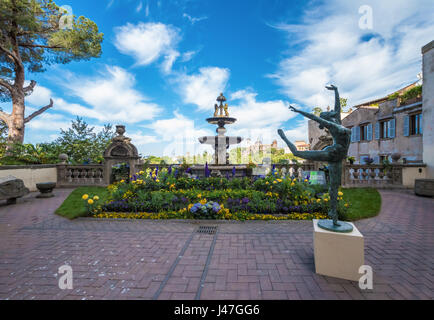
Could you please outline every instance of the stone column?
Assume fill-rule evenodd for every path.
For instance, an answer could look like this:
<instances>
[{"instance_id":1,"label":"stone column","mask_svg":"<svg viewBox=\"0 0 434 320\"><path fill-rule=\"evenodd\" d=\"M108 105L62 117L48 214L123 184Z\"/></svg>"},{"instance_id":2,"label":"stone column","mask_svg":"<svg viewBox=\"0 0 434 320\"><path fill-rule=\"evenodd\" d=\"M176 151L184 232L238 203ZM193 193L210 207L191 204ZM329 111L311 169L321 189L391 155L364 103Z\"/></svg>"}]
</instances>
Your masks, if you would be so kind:
<instances>
[{"instance_id":1,"label":"stone column","mask_svg":"<svg viewBox=\"0 0 434 320\"><path fill-rule=\"evenodd\" d=\"M432 41L422 48L422 53L423 57L422 61L423 67L423 160L427 165L427 178L434 178L434 41Z\"/></svg>"}]
</instances>

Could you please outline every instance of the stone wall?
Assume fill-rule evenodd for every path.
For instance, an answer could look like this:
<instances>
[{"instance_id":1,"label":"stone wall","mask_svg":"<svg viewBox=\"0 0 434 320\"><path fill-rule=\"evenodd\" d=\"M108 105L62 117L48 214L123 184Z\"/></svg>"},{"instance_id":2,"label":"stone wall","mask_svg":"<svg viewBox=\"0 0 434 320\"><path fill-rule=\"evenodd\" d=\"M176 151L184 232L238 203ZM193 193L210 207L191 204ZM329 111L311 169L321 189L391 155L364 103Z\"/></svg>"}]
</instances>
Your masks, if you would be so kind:
<instances>
[{"instance_id":1,"label":"stone wall","mask_svg":"<svg viewBox=\"0 0 434 320\"><path fill-rule=\"evenodd\" d=\"M423 159L427 166L427 178L434 178L434 106L434 40L422 48L423 62L423 143L424 147L423 154Z\"/></svg>"},{"instance_id":2,"label":"stone wall","mask_svg":"<svg viewBox=\"0 0 434 320\"><path fill-rule=\"evenodd\" d=\"M44 182L57 182L57 169L56 165L30 165L28 166L0 166L0 177L5 177L10 175L22 180L23 180L25 186L31 191L37 191L36 184Z\"/></svg>"}]
</instances>

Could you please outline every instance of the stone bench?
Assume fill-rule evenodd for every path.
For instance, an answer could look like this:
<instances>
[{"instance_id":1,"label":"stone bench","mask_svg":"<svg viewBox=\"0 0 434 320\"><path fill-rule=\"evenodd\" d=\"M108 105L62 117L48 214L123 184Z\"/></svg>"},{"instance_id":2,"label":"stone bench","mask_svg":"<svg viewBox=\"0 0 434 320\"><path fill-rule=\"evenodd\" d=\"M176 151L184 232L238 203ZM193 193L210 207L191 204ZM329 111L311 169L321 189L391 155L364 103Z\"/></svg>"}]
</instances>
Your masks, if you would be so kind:
<instances>
[{"instance_id":1,"label":"stone bench","mask_svg":"<svg viewBox=\"0 0 434 320\"><path fill-rule=\"evenodd\" d=\"M23 180L17 178L12 176L8 176L0 178L0 200L7 200L7 204L15 204L17 198L23 197L29 193L29 189L25 187Z\"/></svg>"},{"instance_id":2,"label":"stone bench","mask_svg":"<svg viewBox=\"0 0 434 320\"><path fill-rule=\"evenodd\" d=\"M414 191L416 195L427 196L429 196L433 197L434 195L434 179L415 179L415 184Z\"/></svg>"}]
</instances>

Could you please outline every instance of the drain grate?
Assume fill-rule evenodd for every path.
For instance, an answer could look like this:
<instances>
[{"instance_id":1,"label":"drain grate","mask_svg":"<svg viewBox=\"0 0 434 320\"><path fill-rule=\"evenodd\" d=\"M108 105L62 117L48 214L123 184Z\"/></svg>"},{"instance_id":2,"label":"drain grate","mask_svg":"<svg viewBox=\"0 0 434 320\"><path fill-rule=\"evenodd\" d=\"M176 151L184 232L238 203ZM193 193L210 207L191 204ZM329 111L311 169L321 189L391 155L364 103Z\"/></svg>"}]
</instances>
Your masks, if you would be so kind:
<instances>
[{"instance_id":1,"label":"drain grate","mask_svg":"<svg viewBox=\"0 0 434 320\"><path fill-rule=\"evenodd\" d=\"M217 226L199 226L198 230L197 228L197 233L204 234L215 234L217 230Z\"/></svg>"}]
</instances>

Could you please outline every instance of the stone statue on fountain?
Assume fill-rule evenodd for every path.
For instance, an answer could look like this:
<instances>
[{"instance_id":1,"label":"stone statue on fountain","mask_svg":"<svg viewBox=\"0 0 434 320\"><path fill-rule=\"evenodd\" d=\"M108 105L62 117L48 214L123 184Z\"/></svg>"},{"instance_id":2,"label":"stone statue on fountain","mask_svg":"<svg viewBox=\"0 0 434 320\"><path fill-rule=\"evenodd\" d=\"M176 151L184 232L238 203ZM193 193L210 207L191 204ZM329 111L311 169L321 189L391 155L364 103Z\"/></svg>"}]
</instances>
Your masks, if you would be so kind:
<instances>
[{"instance_id":1,"label":"stone statue on fountain","mask_svg":"<svg viewBox=\"0 0 434 320\"><path fill-rule=\"evenodd\" d=\"M329 146L322 150L308 151L301 151L297 150L296 146L287 139L283 130L279 129L278 133L288 146L294 155L304 159L316 161L328 161L328 165L330 180L329 188L330 202L330 208L328 215L333 220L322 220L318 222L318 226L329 231L342 232L351 232L354 228L349 224L338 220L337 205L338 189L341 183L342 169L342 161L346 159L350 143L351 134L351 130L341 125L341 107L338 90L334 85L326 86L326 88L335 92L335 107L333 111L322 112L319 117L313 114L299 110L292 106L288 107L291 111L299 113L306 117L319 123L319 129L327 128L333 139L333 145Z\"/></svg>"}]
</instances>

